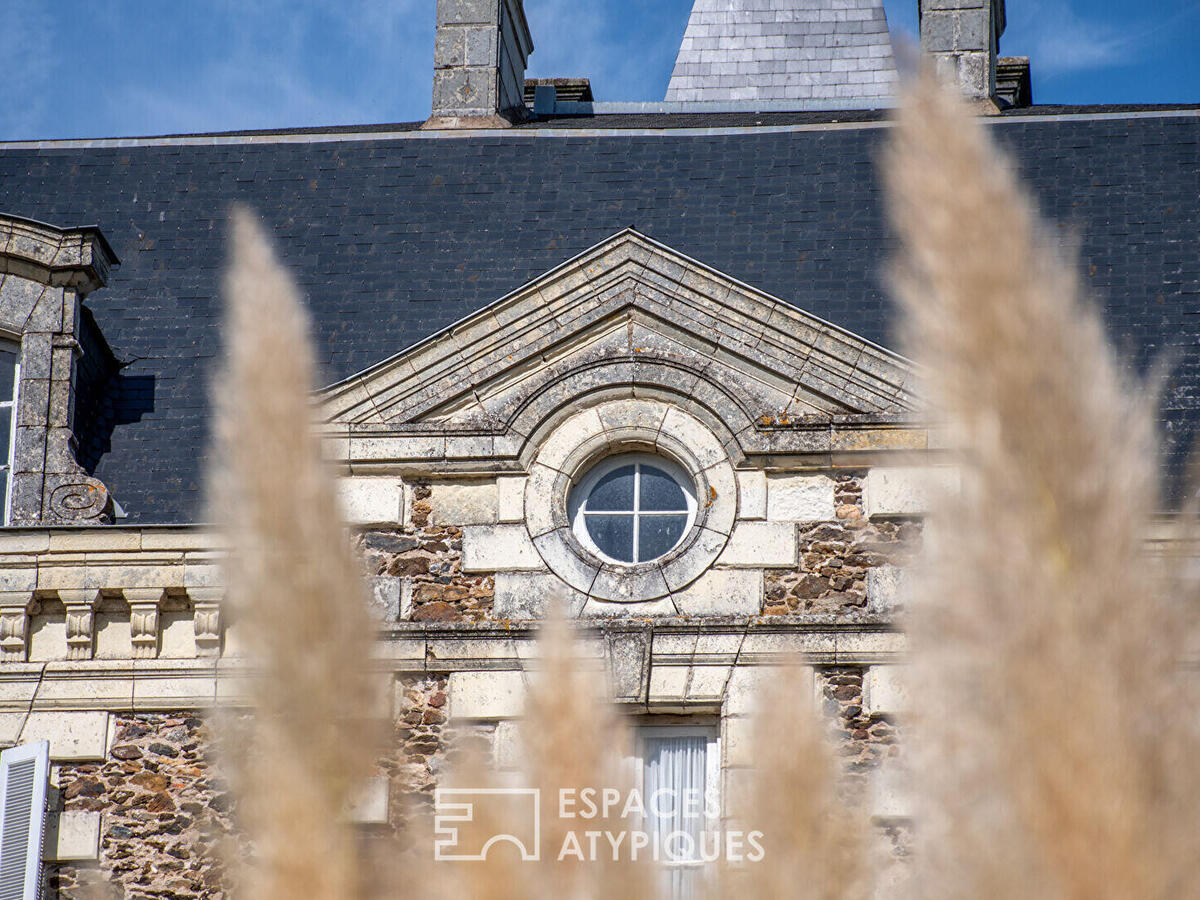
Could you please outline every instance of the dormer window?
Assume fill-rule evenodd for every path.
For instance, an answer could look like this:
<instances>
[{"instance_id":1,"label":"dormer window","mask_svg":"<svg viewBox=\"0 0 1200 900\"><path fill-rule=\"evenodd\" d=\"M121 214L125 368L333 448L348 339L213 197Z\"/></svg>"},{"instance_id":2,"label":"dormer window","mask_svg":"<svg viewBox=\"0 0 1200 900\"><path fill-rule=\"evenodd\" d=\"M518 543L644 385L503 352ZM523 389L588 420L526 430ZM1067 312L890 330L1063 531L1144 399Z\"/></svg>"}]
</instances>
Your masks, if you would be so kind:
<instances>
[{"instance_id":1,"label":"dormer window","mask_svg":"<svg viewBox=\"0 0 1200 900\"><path fill-rule=\"evenodd\" d=\"M19 344L13 341L0 339L0 437L3 441L3 447L0 466L0 489L3 499L3 525L10 525L10 517L12 478L12 469L14 454L16 410L19 380Z\"/></svg>"}]
</instances>

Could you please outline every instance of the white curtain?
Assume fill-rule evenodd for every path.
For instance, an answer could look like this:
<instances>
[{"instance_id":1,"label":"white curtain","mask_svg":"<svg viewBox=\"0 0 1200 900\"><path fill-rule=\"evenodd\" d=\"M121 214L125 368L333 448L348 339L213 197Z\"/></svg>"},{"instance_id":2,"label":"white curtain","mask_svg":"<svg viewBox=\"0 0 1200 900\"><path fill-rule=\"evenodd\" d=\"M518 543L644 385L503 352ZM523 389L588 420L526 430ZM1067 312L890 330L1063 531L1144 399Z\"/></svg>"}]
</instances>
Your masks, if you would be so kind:
<instances>
[{"instance_id":1,"label":"white curtain","mask_svg":"<svg viewBox=\"0 0 1200 900\"><path fill-rule=\"evenodd\" d=\"M662 849L663 875L674 900L691 900L698 894L699 864L702 837L705 829L704 804L708 739L702 736L647 736L645 744L644 800L647 810L647 831ZM695 864L678 864L680 858L697 860Z\"/></svg>"}]
</instances>

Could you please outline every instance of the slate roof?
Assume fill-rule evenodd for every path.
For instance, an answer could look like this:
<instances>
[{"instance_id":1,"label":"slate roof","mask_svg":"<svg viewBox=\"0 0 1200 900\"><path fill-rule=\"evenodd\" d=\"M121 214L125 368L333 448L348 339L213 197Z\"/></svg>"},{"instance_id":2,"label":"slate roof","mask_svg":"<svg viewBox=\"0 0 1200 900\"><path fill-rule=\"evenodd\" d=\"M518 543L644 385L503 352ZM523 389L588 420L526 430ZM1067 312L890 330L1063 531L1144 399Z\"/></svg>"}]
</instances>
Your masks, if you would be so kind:
<instances>
[{"instance_id":1,"label":"slate roof","mask_svg":"<svg viewBox=\"0 0 1200 900\"><path fill-rule=\"evenodd\" d=\"M19 147L0 148L0 210L65 226L98 223L123 262L107 286L86 301L122 368L109 387L83 453L135 522L187 522L200 518L201 469L208 438L208 379L219 348L219 284L227 210L237 200L259 209L311 303L324 379L329 383L366 367L462 317L628 225L666 244L875 342L890 345L891 314L879 271L894 243L884 224L875 161L887 130L877 123L785 125L727 131L625 132L582 119L583 132L527 131L449 137L420 134L346 140L326 131L317 142L285 142L264 138L200 145ZM1171 347L1180 359L1165 395L1163 421L1171 457L1176 463L1200 420L1200 119L1189 111L1090 117L1028 114L989 126L1014 152L1049 217L1082 237L1083 277L1104 305L1115 338L1139 367Z\"/></svg>"},{"instance_id":2,"label":"slate roof","mask_svg":"<svg viewBox=\"0 0 1200 900\"><path fill-rule=\"evenodd\" d=\"M735 0L695 0L666 93L667 101L816 100L834 104L841 101L885 98L892 94L898 80L886 18L881 0Z\"/></svg>"}]
</instances>

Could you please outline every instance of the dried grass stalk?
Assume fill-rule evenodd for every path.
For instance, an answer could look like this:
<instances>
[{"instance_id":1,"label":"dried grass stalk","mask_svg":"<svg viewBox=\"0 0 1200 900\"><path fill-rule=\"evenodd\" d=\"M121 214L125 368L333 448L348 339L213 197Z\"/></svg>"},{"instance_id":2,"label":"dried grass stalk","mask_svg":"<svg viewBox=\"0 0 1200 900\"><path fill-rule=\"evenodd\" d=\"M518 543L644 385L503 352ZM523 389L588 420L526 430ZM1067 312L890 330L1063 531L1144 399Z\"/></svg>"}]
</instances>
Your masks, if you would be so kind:
<instances>
[{"instance_id":1,"label":"dried grass stalk","mask_svg":"<svg viewBox=\"0 0 1200 900\"><path fill-rule=\"evenodd\" d=\"M315 384L307 317L294 286L274 256L260 227L245 209L233 213L232 260L225 284L227 303L227 358L216 387L215 466L210 487L213 512L231 548L225 572L229 603L255 675L245 683L254 712L248 744L225 756L239 794L239 813L255 848L253 861L242 874L241 896L263 900L305 898L343 900L359 895L353 829L346 822L347 799L369 770L375 747L369 726L371 685L366 668L373 632L367 613L362 580L341 517L332 474L323 460L310 399Z\"/></svg>"},{"instance_id":2,"label":"dried grass stalk","mask_svg":"<svg viewBox=\"0 0 1200 900\"><path fill-rule=\"evenodd\" d=\"M1155 589L1141 548L1155 503L1155 453L1150 404L1124 382L1095 309L1082 299L1073 266L1063 263L1008 164L991 146L983 127L927 76L907 95L886 161L892 218L904 244L895 279L905 318L908 350L925 368L925 388L934 418L944 419L963 452L963 490L945 500L930 523L937 540L928 577L918 591L912 626L914 659L918 662L920 828L918 892L923 896L1126 898L1193 894L1200 847L1196 710L1178 673L1185 623L1177 598Z\"/></svg>"},{"instance_id":3,"label":"dried grass stalk","mask_svg":"<svg viewBox=\"0 0 1200 900\"><path fill-rule=\"evenodd\" d=\"M787 897L796 900L854 900L871 896L871 868L867 852L868 824L863 806L840 791L829 724L816 709L810 678L797 662L778 668L762 669L757 677L749 756L755 762L751 768L729 771L729 805L735 828L761 831L764 854L761 862L725 863L714 897Z\"/></svg>"},{"instance_id":4,"label":"dried grass stalk","mask_svg":"<svg viewBox=\"0 0 1200 900\"><path fill-rule=\"evenodd\" d=\"M582 788L617 789L623 801L634 782L627 763L633 738L606 691L603 664L554 604L538 640L536 657L530 661L525 715L520 721L515 770L497 772L492 758L476 753L464 753L447 776L448 784L468 788L515 787L539 789L541 804L541 860L522 862L512 848L497 844L483 862L430 862L417 880L422 895L432 898L476 898L480 900L597 900L608 897L656 897L654 874L644 860L630 862L627 839L619 860L599 851L593 859L585 831L620 832L640 827L639 823L615 815L585 819L559 818L560 790L579 792ZM482 805L476 810L476 822L462 830L462 840L469 846L478 846L480 836L514 832L514 820L494 816ZM582 861L570 853L558 860L568 831L574 831L586 858ZM601 851L609 847L603 837L596 843Z\"/></svg>"}]
</instances>

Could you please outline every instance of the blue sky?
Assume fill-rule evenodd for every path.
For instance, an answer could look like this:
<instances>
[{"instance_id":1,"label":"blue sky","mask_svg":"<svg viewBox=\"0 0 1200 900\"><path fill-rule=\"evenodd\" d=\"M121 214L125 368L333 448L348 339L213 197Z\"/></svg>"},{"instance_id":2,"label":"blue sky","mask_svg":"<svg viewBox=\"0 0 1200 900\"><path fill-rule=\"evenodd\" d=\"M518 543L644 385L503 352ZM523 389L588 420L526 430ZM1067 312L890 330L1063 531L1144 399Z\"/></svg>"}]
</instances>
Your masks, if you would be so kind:
<instances>
[{"instance_id":1,"label":"blue sky","mask_svg":"<svg viewBox=\"0 0 1200 900\"><path fill-rule=\"evenodd\" d=\"M434 0L0 0L0 56L6 67L0 89L0 139L91 137L331 124L353 124L421 120L429 114ZM1009 25L1000 52L1032 57L1035 100L1042 103L1136 103L1200 100L1200 0L1008 0ZM589 75L599 100L661 100L692 0L525 0L536 46L529 75ZM916 0L883 0L894 32L916 34Z\"/></svg>"}]
</instances>

